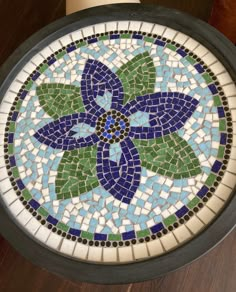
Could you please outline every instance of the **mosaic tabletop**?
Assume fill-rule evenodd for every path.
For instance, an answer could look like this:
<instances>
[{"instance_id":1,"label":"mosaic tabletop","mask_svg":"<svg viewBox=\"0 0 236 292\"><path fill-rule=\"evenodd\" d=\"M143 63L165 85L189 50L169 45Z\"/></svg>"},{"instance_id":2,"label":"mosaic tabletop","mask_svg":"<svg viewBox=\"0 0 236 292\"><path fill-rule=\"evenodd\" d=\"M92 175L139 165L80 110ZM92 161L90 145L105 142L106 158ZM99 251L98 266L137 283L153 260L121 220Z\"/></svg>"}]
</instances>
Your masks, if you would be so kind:
<instances>
[{"instance_id":1,"label":"mosaic tabletop","mask_svg":"<svg viewBox=\"0 0 236 292\"><path fill-rule=\"evenodd\" d=\"M139 21L114 21L86 27L70 33L51 43L31 59L12 82L3 99L0 109L0 165L1 173L0 184L1 196L5 205L23 231L30 235L42 245L60 254L79 260L104 264L122 264L159 256L177 248L201 232L217 216L229 199L236 182L236 89L233 80L219 60L204 46L189 36L165 26Z\"/></svg>"}]
</instances>

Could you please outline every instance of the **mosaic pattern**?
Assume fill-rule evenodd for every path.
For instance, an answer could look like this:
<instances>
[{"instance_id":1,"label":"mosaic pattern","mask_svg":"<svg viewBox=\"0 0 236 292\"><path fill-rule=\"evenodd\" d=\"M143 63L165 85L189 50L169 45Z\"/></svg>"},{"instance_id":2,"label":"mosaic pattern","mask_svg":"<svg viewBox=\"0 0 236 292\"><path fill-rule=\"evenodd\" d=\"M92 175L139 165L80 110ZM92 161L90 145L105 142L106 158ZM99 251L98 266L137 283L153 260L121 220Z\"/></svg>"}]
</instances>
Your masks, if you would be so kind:
<instances>
[{"instance_id":1,"label":"mosaic pattern","mask_svg":"<svg viewBox=\"0 0 236 292\"><path fill-rule=\"evenodd\" d=\"M161 254L177 247L203 229L217 214L229 197L236 182L235 168L235 101L236 89L230 76L220 62L203 46L189 37L169 28L142 22L112 22L105 26L100 25L77 31L54 42L33 58L18 75L7 92L0 109L3 121L0 125L0 135L5 137L1 144L0 165L3 176L0 185L3 200L25 229L46 245L64 254L83 260L115 264L143 259Z\"/></svg>"},{"instance_id":2,"label":"mosaic pattern","mask_svg":"<svg viewBox=\"0 0 236 292\"><path fill-rule=\"evenodd\" d=\"M87 113L76 113L62 117L38 130L34 136L38 141L55 149L70 150L93 146L98 143L96 169L100 185L118 200L129 204L140 184L141 172L141 163L138 152L130 138L145 140L165 136L182 128L187 120L191 117L199 102L190 96L176 92L161 93L139 96L123 106L124 96L123 86L117 75L110 70L107 66L96 60L89 59L86 63L82 76L81 85L81 92L84 106ZM62 171L66 173L57 176L57 184L63 187L57 195L58 199L73 197L82 193L89 191L98 185L95 177L87 178L85 173L81 176L79 167L80 163L71 168L70 161L65 165L66 159L63 159ZM175 144L173 140L167 143L168 147L172 147L176 153L171 163L177 164L182 163L182 175L176 173L174 178L190 177L201 173L200 167L196 173L194 168L199 165L198 160L189 145L186 150L190 152L191 157L186 157L188 153L183 150L179 151L187 143L180 138ZM150 126L130 127L129 116L140 111L148 113ZM96 128L96 133L79 138L73 136L78 133L73 130L73 126L83 123ZM108 91L111 95L111 110L105 112L104 108L99 106L96 101L97 96L103 96ZM110 161L110 144L120 142L121 154L120 162ZM144 54L128 62L132 69L141 59L144 71L150 62L150 57ZM46 96L52 92L54 99L57 93L66 95L70 88L61 91L56 88L47 89L41 88L40 94ZM84 159L89 168L92 163L92 155L89 151L79 156L80 159ZM144 157L143 162L144 166L148 166L145 162L147 153L144 148L139 147ZM152 166L152 170L159 170L160 174L169 176L167 172ZM77 171L78 178L84 178L83 183L68 171ZM125 64L126 69L121 71L123 75L130 68ZM128 80L132 83L139 80L135 78ZM160 141L153 140L150 146ZM152 69L148 73L153 77ZM179 161L179 156L183 157L183 161ZM79 92L74 87L72 92ZM164 169L170 170L165 164ZM163 153L164 148L159 148ZM66 98L62 98L66 104ZM71 105L71 99L68 104Z\"/></svg>"}]
</instances>

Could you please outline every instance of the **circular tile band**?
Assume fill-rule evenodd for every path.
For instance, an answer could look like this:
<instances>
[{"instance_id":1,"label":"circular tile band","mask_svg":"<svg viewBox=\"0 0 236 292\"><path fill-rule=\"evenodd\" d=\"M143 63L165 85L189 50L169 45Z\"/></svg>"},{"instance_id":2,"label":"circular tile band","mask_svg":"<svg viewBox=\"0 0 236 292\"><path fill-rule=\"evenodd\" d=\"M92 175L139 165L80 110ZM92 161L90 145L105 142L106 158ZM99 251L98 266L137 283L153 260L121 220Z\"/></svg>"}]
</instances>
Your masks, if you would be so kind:
<instances>
[{"instance_id":1,"label":"circular tile band","mask_svg":"<svg viewBox=\"0 0 236 292\"><path fill-rule=\"evenodd\" d=\"M165 253L180 246L204 229L217 215L227 201L235 182L234 162L234 118L232 114L235 90L231 77L215 56L199 43L188 36L167 27L145 22L120 21L96 25L73 32L50 44L30 61L16 78L6 95L7 103L12 95L12 107L6 107L3 100L2 107L6 117L4 153L4 158L6 178L1 185L5 203L21 225L37 239L50 248L77 259L104 264L120 264L149 258ZM11 109L8 116L6 108Z\"/></svg>"}]
</instances>

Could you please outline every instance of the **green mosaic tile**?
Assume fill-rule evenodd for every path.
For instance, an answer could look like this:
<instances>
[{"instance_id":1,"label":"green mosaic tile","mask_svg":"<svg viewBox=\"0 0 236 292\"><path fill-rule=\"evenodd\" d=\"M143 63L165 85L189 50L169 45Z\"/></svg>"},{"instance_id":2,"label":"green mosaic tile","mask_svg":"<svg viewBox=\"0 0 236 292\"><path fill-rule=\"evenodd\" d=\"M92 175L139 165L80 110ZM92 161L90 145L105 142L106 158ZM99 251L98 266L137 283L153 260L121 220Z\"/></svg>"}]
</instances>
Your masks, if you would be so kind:
<instances>
[{"instance_id":1,"label":"green mosaic tile","mask_svg":"<svg viewBox=\"0 0 236 292\"><path fill-rule=\"evenodd\" d=\"M177 219L175 215L171 215L162 221L164 222L164 223L166 227L170 226L171 225L177 221Z\"/></svg>"},{"instance_id":2,"label":"green mosaic tile","mask_svg":"<svg viewBox=\"0 0 236 292\"><path fill-rule=\"evenodd\" d=\"M213 81L209 74L208 73L204 73L202 76L205 80L207 84L212 83L210 82L214 82Z\"/></svg>"},{"instance_id":3,"label":"green mosaic tile","mask_svg":"<svg viewBox=\"0 0 236 292\"><path fill-rule=\"evenodd\" d=\"M23 100L22 102L22 100L18 100L18 101L15 107L16 111L19 111L22 105Z\"/></svg>"},{"instance_id":4,"label":"green mosaic tile","mask_svg":"<svg viewBox=\"0 0 236 292\"><path fill-rule=\"evenodd\" d=\"M122 239L120 234L109 234L108 236L108 240L111 241L120 241Z\"/></svg>"},{"instance_id":5,"label":"green mosaic tile","mask_svg":"<svg viewBox=\"0 0 236 292\"><path fill-rule=\"evenodd\" d=\"M37 210L39 214L45 217L46 217L50 214L42 207L41 207Z\"/></svg>"},{"instance_id":6,"label":"green mosaic tile","mask_svg":"<svg viewBox=\"0 0 236 292\"><path fill-rule=\"evenodd\" d=\"M196 63L196 60L189 56L187 56L186 59L188 62L192 64L192 65Z\"/></svg>"},{"instance_id":7,"label":"green mosaic tile","mask_svg":"<svg viewBox=\"0 0 236 292\"><path fill-rule=\"evenodd\" d=\"M150 235L150 230L148 229L144 229L146 230L137 231L137 236L138 238L145 237Z\"/></svg>"},{"instance_id":8,"label":"green mosaic tile","mask_svg":"<svg viewBox=\"0 0 236 292\"><path fill-rule=\"evenodd\" d=\"M63 223L59 222L57 225L58 228L66 232L69 230L69 227Z\"/></svg>"},{"instance_id":9,"label":"green mosaic tile","mask_svg":"<svg viewBox=\"0 0 236 292\"><path fill-rule=\"evenodd\" d=\"M66 51L64 50L62 51L57 54L56 55L56 59L58 60L62 58L63 58L66 53Z\"/></svg>"},{"instance_id":10,"label":"green mosaic tile","mask_svg":"<svg viewBox=\"0 0 236 292\"><path fill-rule=\"evenodd\" d=\"M99 38L100 41L108 40L109 38L109 36L108 35L105 35L100 37Z\"/></svg>"},{"instance_id":11,"label":"green mosaic tile","mask_svg":"<svg viewBox=\"0 0 236 292\"><path fill-rule=\"evenodd\" d=\"M26 90L30 90L33 84L33 82L31 79L29 82L28 80L26 87L25 88Z\"/></svg>"},{"instance_id":12,"label":"green mosaic tile","mask_svg":"<svg viewBox=\"0 0 236 292\"><path fill-rule=\"evenodd\" d=\"M19 172L17 167L15 167L11 169L12 173L14 178L19 178L20 176Z\"/></svg>"},{"instance_id":13,"label":"green mosaic tile","mask_svg":"<svg viewBox=\"0 0 236 292\"><path fill-rule=\"evenodd\" d=\"M148 42L153 43L154 39L150 37L144 37L144 41Z\"/></svg>"},{"instance_id":14,"label":"green mosaic tile","mask_svg":"<svg viewBox=\"0 0 236 292\"><path fill-rule=\"evenodd\" d=\"M220 144L219 148L217 158L223 159L225 150L225 146L221 146Z\"/></svg>"},{"instance_id":15,"label":"green mosaic tile","mask_svg":"<svg viewBox=\"0 0 236 292\"><path fill-rule=\"evenodd\" d=\"M14 154L14 144L8 144L8 153L10 154Z\"/></svg>"},{"instance_id":16,"label":"green mosaic tile","mask_svg":"<svg viewBox=\"0 0 236 292\"><path fill-rule=\"evenodd\" d=\"M219 130L222 131L226 131L226 120L225 119L221 119L219 122Z\"/></svg>"},{"instance_id":17,"label":"green mosaic tile","mask_svg":"<svg viewBox=\"0 0 236 292\"><path fill-rule=\"evenodd\" d=\"M222 104L220 97L218 95L213 97L214 99L214 106L221 106Z\"/></svg>"},{"instance_id":18,"label":"green mosaic tile","mask_svg":"<svg viewBox=\"0 0 236 292\"><path fill-rule=\"evenodd\" d=\"M42 64L44 65L40 66L39 71L41 74L46 70L48 69L49 65L47 64ZM55 57L58 58L58 55Z\"/></svg>"},{"instance_id":19,"label":"green mosaic tile","mask_svg":"<svg viewBox=\"0 0 236 292\"><path fill-rule=\"evenodd\" d=\"M78 45L77 43L77 48L79 48L85 46L87 44L84 40L82 43L81 41Z\"/></svg>"},{"instance_id":20,"label":"green mosaic tile","mask_svg":"<svg viewBox=\"0 0 236 292\"><path fill-rule=\"evenodd\" d=\"M171 44L167 44L166 47L173 51L176 51L177 47Z\"/></svg>"},{"instance_id":21,"label":"green mosaic tile","mask_svg":"<svg viewBox=\"0 0 236 292\"><path fill-rule=\"evenodd\" d=\"M125 39L129 39L131 36L131 34L121 34L121 38Z\"/></svg>"},{"instance_id":22,"label":"green mosaic tile","mask_svg":"<svg viewBox=\"0 0 236 292\"><path fill-rule=\"evenodd\" d=\"M10 122L9 128L9 132L10 132L14 133L15 131L15 122Z\"/></svg>"},{"instance_id":23,"label":"green mosaic tile","mask_svg":"<svg viewBox=\"0 0 236 292\"><path fill-rule=\"evenodd\" d=\"M125 104L130 101L134 99L138 96L143 95L149 93L153 93L155 84L156 72L153 61L148 52L138 55L121 67L117 72L117 74L121 80L124 88L125 97L123 103Z\"/></svg>"},{"instance_id":24,"label":"green mosaic tile","mask_svg":"<svg viewBox=\"0 0 236 292\"><path fill-rule=\"evenodd\" d=\"M28 190L26 189L24 190L23 190L22 194L25 200L27 201L31 199L32 197L32 196Z\"/></svg>"},{"instance_id":25,"label":"green mosaic tile","mask_svg":"<svg viewBox=\"0 0 236 292\"><path fill-rule=\"evenodd\" d=\"M205 183L207 186L211 187L213 184L216 178L216 175L215 175L211 173L208 177Z\"/></svg>"},{"instance_id":26,"label":"green mosaic tile","mask_svg":"<svg viewBox=\"0 0 236 292\"><path fill-rule=\"evenodd\" d=\"M196 197L190 201L187 205L190 209L193 209L200 201L201 200L197 197Z\"/></svg>"},{"instance_id":27,"label":"green mosaic tile","mask_svg":"<svg viewBox=\"0 0 236 292\"><path fill-rule=\"evenodd\" d=\"M81 232L81 237L89 240L93 240L94 235L92 233L84 231Z\"/></svg>"}]
</instances>

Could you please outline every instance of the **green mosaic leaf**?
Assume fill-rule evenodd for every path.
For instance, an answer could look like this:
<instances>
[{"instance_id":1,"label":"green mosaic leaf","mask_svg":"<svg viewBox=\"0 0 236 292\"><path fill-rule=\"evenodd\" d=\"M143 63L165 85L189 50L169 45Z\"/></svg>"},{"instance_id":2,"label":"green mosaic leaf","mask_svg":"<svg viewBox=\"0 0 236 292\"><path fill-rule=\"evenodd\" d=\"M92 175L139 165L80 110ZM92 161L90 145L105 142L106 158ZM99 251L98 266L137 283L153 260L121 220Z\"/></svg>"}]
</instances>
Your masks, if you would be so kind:
<instances>
[{"instance_id":1,"label":"green mosaic leaf","mask_svg":"<svg viewBox=\"0 0 236 292\"><path fill-rule=\"evenodd\" d=\"M133 140L134 143L138 150L140 157L142 166L158 174L166 176L175 179L187 178L195 176L201 173L201 169L199 161L191 147L186 141L175 133L162 137L156 139L148 140Z\"/></svg>"},{"instance_id":2,"label":"green mosaic leaf","mask_svg":"<svg viewBox=\"0 0 236 292\"><path fill-rule=\"evenodd\" d=\"M155 67L153 61L148 52L146 52L136 56L131 60L122 66L116 73L119 77L121 79L124 90L124 104L134 99L138 96L143 95L150 93L154 93L155 84L156 76L156 72Z\"/></svg>"},{"instance_id":3,"label":"green mosaic leaf","mask_svg":"<svg viewBox=\"0 0 236 292\"><path fill-rule=\"evenodd\" d=\"M96 174L96 160L97 146L95 145L89 147L78 149L71 151L65 151L64 155L58 168L58 172L56 180L56 187L57 199L66 199L79 196L83 193L88 192L100 185Z\"/></svg>"},{"instance_id":4,"label":"green mosaic leaf","mask_svg":"<svg viewBox=\"0 0 236 292\"><path fill-rule=\"evenodd\" d=\"M85 112L84 107L80 92L80 88L72 85L58 84L44 84L36 88L36 92L39 98L40 105L48 115L55 119L57 119L63 116L75 113L76 112Z\"/></svg>"}]
</instances>

